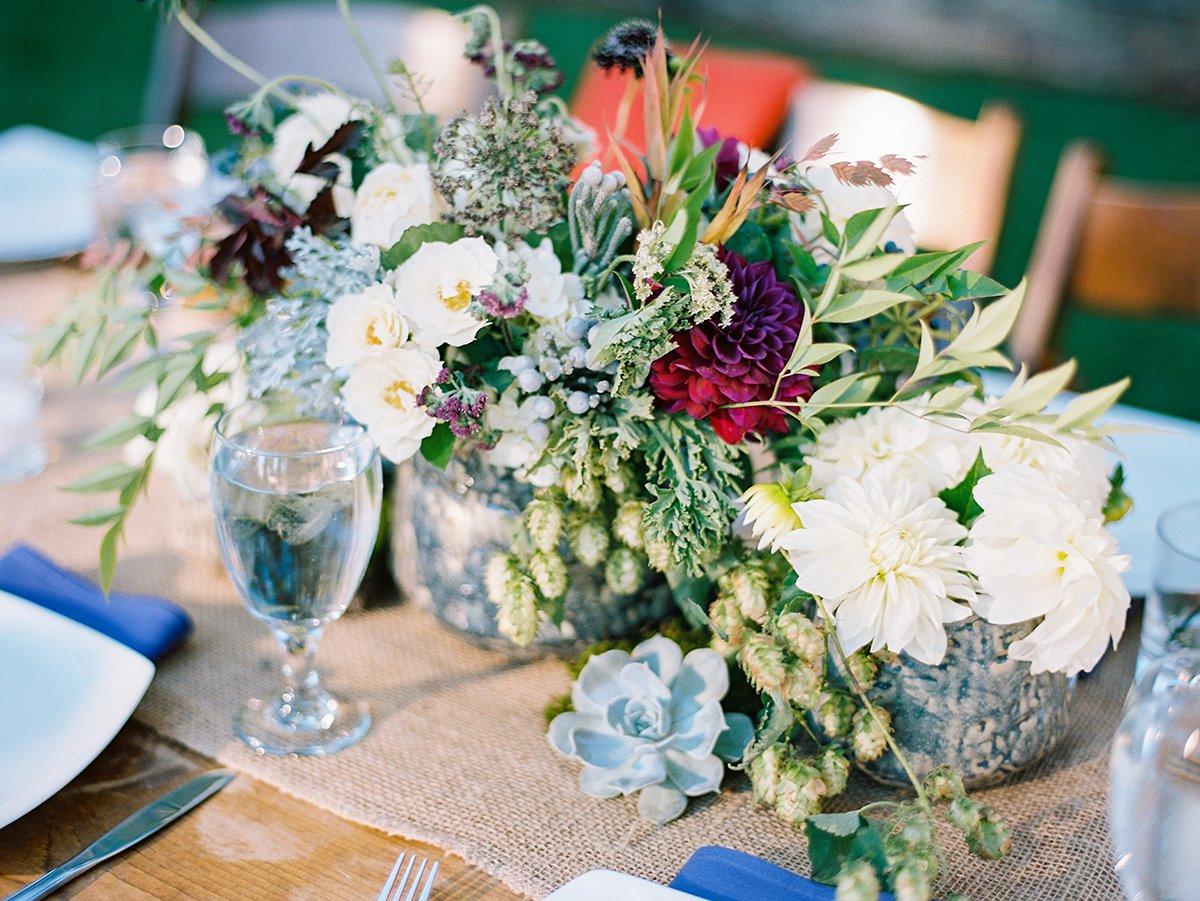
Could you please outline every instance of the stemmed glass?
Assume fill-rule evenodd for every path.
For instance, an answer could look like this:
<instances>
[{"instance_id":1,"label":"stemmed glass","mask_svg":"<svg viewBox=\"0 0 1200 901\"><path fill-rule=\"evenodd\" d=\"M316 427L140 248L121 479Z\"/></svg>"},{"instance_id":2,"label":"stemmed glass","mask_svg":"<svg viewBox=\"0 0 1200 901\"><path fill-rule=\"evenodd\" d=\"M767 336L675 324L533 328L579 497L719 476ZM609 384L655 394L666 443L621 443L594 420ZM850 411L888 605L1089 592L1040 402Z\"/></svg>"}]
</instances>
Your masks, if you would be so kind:
<instances>
[{"instance_id":1,"label":"stemmed glass","mask_svg":"<svg viewBox=\"0 0 1200 901\"><path fill-rule=\"evenodd\" d=\"M275 700L250 700L233 721L236 734L259 754L325 755L357 743L370 727L370 717L365 705L336 698L323 688L313 660L324 626L342 616L363 576L380 526L381 468L376 447L361 426L344 421L333 411L327 414L300 413L293 399L281 397L247 402L225 413L217 422L211 461L211 496L219 546L227 569L249 612L267 624L284 650L284 691Z\"/></svg>"}]
</instances>

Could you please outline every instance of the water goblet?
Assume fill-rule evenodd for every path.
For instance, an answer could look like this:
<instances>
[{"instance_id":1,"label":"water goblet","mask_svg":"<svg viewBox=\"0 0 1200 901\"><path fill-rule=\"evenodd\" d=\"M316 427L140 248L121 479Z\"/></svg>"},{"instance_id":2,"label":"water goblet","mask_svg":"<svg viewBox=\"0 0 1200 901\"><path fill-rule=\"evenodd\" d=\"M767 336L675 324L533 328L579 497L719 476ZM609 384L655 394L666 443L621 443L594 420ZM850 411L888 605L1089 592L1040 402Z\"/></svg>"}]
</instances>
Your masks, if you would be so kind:
<instances>
[{"instance_id":1,"label":"water goblet","mask_svg":"<svg viewBox=\"0 0 1200 901\"><path fill-rule=\"evenodd\" d=\"M247 402L223 414L215 427L210 472L211 497L218 542L227 571L250 613L268 626L284 650L284 691L273 700L250 700L233 721L236 735L259 754L327 755L354 744L367 732L371 720L365 705L337 698L323 688L313 660L324 626L343 615L366 570L378 530L381 501L381 466L375 445L362 427L339 418L336 412L315 415L299 411L293 399L271 398Z\"/></svg>"},{"instance_id":2,"label":"water goblet","mask_svg":"<svg viewBox=\"0 0 1200 901\"><path fill-rule=\"evenodd\" d=\"M1165 655L1180 649L1200 649L1200 501L1190 501L1170 508L1161 514L1157 522L1158 544L1158 558L1152 587L1146 599L1136 671L1139 676L1152 664Z\"/></svg>"},{"instance_id":3,"label":"water goblet","mask_svg":"<svg viewBox=\"0 0 1200 901\"><path fill-rule=\"evenodd\" d=\"M107 133L96 141L97 176L96 201L101 236L108 246L127 239L158 254L167 254L179 244L178 253L194 250L198 237L188 233L184 226L185 220L202 212L205 208L203 190L209 167L203 139L197 134L175 124L137 126Z\"/></svg>"}]
</instances>

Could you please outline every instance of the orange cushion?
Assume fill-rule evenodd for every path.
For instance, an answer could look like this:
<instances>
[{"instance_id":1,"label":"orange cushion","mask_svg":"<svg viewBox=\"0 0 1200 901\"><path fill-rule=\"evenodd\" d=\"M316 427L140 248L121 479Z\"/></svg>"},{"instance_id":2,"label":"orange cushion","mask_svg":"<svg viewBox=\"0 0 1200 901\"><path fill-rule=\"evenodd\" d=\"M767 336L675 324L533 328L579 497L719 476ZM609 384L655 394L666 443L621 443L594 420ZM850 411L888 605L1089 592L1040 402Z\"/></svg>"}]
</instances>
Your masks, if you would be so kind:
<instances>
[{"instance_id":1,"label":"orange cushion","mask_svg":"<svg viewBox=\"0 0 1200 901\"><path fill-rule=\"evenodd\" d=\"M752 147L764 147L782 131L792 96L808 77L808 70L796 60L772 54L722 50L709 47L702 54L697 70L706 81L694 92L693 110L704 101L698 125L716 127L721 137L735 137ZM570 105L572 113L595 130L602 148L606 144L608 131L614 127L617 111L633 73L603 72L589 60ZM640 93L633 102L624 138L638 149L644 148L644 134Z\"/></svg>"}]
</instances>

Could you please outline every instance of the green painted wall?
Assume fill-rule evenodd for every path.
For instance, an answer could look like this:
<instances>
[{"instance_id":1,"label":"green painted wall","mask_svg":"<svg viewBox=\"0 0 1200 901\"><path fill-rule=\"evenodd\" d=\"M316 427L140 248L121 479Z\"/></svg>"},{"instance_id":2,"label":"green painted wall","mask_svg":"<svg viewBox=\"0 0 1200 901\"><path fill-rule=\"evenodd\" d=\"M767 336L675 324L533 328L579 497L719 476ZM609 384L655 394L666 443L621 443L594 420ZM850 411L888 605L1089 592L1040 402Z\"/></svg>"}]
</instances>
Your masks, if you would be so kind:
<instances>
[{"instance_id":1,"label":"green painted wall","mask_svg":"<svg viewBox=\"0 0 1200 901\"><path fill-rule=\"evenodd\" d=\"M890 89L955 114L972 116L990 99L1005 99L1020 113L1025 129L996 264L996 277L1013 284L1023 273L1060 152L1073 138L1091 138L1104 150L1116 175L1157 182L1200 184L1200 111L977 76L903 72L879 63L829 55L817 47L773 47L798 54L825 77ZM0 20L0 128L28 121L86 138L138 119L155 19L145 4L126 0L41 0L37 3L13 3ZM1130 328L1110 319L1070 313L1060 338L1064 349L1081 357L1080 384L1085 387L1133 371L1135 382L1130 401L1200 419L1200 325L1180 322L1139 323ZM570 90L594 40L616 19L613 15L542 9L535 3L524 31L548 44L566 73ZM212 144L222 139L218 116L211 110L198 121ZM729 35L710 34L716 42L737 44Z\"/></svg>"}]
</instances>

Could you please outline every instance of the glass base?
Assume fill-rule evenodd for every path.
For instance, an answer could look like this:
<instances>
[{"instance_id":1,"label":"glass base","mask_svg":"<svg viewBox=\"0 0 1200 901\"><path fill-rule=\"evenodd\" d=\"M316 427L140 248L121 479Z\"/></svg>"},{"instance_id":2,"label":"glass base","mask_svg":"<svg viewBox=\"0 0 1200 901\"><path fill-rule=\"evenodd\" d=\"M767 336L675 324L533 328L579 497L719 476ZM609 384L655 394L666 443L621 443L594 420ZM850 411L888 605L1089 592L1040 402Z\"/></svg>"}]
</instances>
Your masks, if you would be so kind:
<instances>
[{"instance_id":1,"label":"glass base","mask_svg":"<svg viewBox=\"0 0 1200 901\"><path fill-rule=\"evenodd\" d=\"M322 756L332 754L354 745L365 736L371 726L371 717L365 703L344 701L324 692L316 705L316 713L310 712L303 716L296 716L284 698L267 701L252 698L233 719L234 734L259 755L286 756Z\"/></svg>"}]
</instances>

